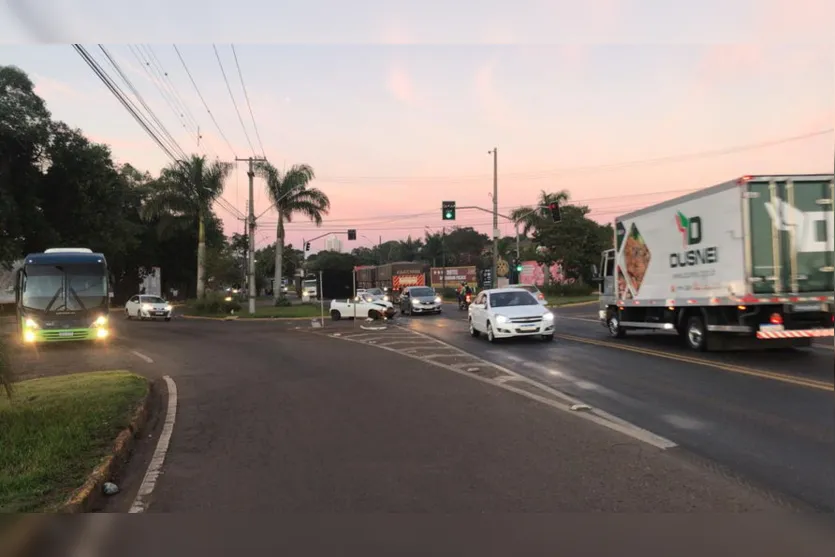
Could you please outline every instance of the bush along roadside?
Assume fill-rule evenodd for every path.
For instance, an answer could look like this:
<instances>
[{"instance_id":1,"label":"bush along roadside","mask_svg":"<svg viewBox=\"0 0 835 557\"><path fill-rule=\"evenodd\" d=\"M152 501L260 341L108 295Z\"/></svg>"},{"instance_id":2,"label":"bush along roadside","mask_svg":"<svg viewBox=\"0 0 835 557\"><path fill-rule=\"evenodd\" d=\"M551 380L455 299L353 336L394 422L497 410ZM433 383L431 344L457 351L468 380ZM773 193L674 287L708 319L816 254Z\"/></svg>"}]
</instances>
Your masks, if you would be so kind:
<instances>
[{"instance_id":1,"label":"bush along roadside","mask_svg":"<svg viewBox=\"0 0 835 557\"><path fill-rule=\"evenodd\" d=\"M239 312L242 307L241 303L233 298L217 293L208 293L203 299L191 300L186 303L186 313L195 315L208 316L213 316L228 315Z\"/></svg>"}]
</instances>

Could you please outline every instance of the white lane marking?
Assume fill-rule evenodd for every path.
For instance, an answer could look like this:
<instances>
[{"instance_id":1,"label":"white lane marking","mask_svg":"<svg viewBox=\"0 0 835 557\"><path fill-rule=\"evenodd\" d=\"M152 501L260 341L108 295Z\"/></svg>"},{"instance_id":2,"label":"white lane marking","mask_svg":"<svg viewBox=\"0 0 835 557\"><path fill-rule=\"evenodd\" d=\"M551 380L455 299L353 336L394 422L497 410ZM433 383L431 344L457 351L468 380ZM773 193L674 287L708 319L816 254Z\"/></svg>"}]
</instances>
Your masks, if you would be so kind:
<instances>
[{"instance_id":1,"label":"white lane marking","mask_svg":"<svg viewBox=\"0 0 835 557\"><path fill-rule=\"evenodd\" d=\"M138 492L128 513L141 513L148 509L149 504L147 500L152 493L163 466L170 442L176 418L177 408L177 388L175 382L168 376L164 376L168 391L168 404L163 428L154 453Z\"/></svg>"},{"instance_id":2,"label":"white lane marking","mask_svg":"<svg viewBox=\"0 0 835 557\"><path fill-rule=\"evenodd\" d=\"M134 350L129 351L134 355L143 360L147 363L152 364L154 363L154 360L148 356Z\"/></svg>"},{"instance_id":3,"label":"white lane marking","mask_svg":"<svg viewBox=\"0 0 835 557\"><path fill-rule=\"evenodd\" d=\"M537 401L556 409L562 410L650 445L663 450L676 447L676 443L601 410L595 409L591 412L576 413L570 410L571 406L585 403L504 367L478 357L450 344L425 334L412 330L412 333L449 348L467 357L499 370L513 377L515 381L529 384L566 402L562 403L506 384L509 379L504 379L500 381L479 376L462 370L455 366L436 361L433 357L424 357L411 354L395 349L380 345L376 347L449 370L459 374L518 394Z\"/></svg>"}]
</instances>

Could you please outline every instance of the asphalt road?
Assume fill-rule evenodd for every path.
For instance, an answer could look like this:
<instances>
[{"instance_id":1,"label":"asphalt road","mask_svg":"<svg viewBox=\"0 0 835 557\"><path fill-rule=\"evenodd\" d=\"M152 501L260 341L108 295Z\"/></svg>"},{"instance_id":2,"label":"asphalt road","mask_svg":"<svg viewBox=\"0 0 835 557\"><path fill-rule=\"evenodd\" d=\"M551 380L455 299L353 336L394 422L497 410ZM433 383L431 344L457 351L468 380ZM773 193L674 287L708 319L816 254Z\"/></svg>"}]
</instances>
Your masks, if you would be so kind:
<instances>
[{"instance_id":1,"label":"asphalt road","mask_svg":"<svg viewBox=\"0 0 835 557\"><path fill-rule=\"evenodd\" d=\"M696 354L682 347L676 337L657 334L631 334L623 340L612 340L596 319L595 305L557 309L557 339L551 344L529 339L506 341L494 345L467 335L466 313L450 305L441 316L400 317L399 324L444 341L545 384L668 439L755 482L794 496L821 510L831 512L835 506L835 473L833 469L833 378L835 358L831 343L820 343L813 348L793 350Z\"/></svg>"},{"instance_id":2,"label":"asphalt road","mask_svg":"<svg viewBox=\"0 0 835 557\"><path fill-rule=\"evenodd\" d=\"M133 355L136 365L114 360L153 377L170 376L177 384L178 409L169 451L146 512L209 517L252 516L278 515L289 517L257 531L258 538L224 542L233 519L225 518L217 530L170 520L83 522L84 531L58 536L41 548L40 555L221 555L266 540L286 550L291 539L308 554L326 554L323 537L273 529L304 516L369 517L391 512L474 517L497 513L626 512L705 512L772 511L786 509L779 497L742 483L677 448L663 450L636 438L641 435L620 422L612 423L587 412L571 412L555 390L553 396L490 364L420 335L393 326L384 331L364 331L359 323L327 323L325 329L310 329L309 322L224 322L178 319L171 322L117 322L113 354ZM163 413L159 413L120 483L123 492L109 499L104 511L123 512L130 507L159 435ZM418 555L433 553L431 539L384 531L343 528L339 538L357 544L382 540ZM515 540L511 548L529 547L535 539L512 528L476 540L462 528L444 534L469 549L495 550L499 541ZM451 339L456 320L428 318L412 325ZM602 552L606 542L594 531L581 537L576 549ZM587 345L578 344L575 353L585 367L594 359ZM500 348L518 352L552 349L543 345ZM789 536L784 550L797 552L801 540ZM479 343L471 349L495 359ZM199 533L183 536L190 527L200 527ZM658 541L653 548L674 550ZM654 360L644 357L645 368Z\"/></svg>"}]
</instances>

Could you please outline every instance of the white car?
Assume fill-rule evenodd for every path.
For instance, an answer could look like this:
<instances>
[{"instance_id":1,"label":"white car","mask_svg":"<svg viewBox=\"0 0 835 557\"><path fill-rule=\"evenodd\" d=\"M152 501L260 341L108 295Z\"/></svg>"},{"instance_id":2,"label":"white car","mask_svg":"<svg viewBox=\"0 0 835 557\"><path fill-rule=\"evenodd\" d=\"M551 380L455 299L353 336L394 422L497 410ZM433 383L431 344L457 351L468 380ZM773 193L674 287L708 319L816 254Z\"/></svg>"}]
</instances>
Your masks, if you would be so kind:
<instances>
[{"instance_id":1,"label":"white car","mask_svg":"<svg viewBox=\"0 0 835 557\"><path fill-rule=\"evenodd\" d=\"M150 319L162 318L166 321L170 321L172 316L173 308L168 302L158 296L150 295L135 295L129 299L125 306L125 314L127 319L136 318L141 320Z\"/></svg>"},{"instance_id":2,"label":"white car","mask_svg":"<svg viewBox=\"0 0 835 557\"><path fill-rule=\"evenodd\" d=\"M357 296L349 299L335 299L331 301L330 308L330 315L333 320L338 320L344 318L392 318L395 314L395 310L393 304L387 301L371 299L361 296Z\"/></svg>"},{"instance_id":3,"label":"white car","mask_svg":"<svg viewBox=\"0 0 835 557\"><path fill-rule=\"evenodd\" d=\"M543 293L539 290L537 286L533 285L521 284L515 285L510 285L511 288L520 288L525 290L529 292L536 297L540 304L547 306L548 302Z\"/></svg>"},{"instance_id":4,"label":"white car","mask_svg":"<svg viewBox=\"0 0 835 557\"><path fill-rule=\"evenodd\" d=\"M357 292L358 296L361 293L368 297L371 297L376 300L391 301L389 296L385 293L383 289L379 288L370 288L368 289L358 289Z\"/></svg>"},{"instance_id":5,"label":"white car","mask_svg":"<svg viewBox=\"0 0 835 557\"><path fill-rule=\"evenodd\" d=\"M554 337L554 314L541 304L534 295L525 289L516 287L507 287L482 291L471 304L468 311L469 331L474 338L484 334L491 343L499 339L529 336L537 336L546 341L552 341Z\"/></svg>"}]
</instances>

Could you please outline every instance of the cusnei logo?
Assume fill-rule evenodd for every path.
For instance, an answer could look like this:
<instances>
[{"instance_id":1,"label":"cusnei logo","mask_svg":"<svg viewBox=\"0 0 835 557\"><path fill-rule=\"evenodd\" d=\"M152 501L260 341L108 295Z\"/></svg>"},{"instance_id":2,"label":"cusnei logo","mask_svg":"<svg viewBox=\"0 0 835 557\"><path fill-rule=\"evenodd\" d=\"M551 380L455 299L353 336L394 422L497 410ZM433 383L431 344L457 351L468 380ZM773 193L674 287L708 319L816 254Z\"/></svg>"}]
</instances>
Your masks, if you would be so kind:
<instances>
[{"instance_id":1,"label":"cusnei logo","mask_svg":"<svg viewBox=\"0 0 835 557\"><path fill-rule=\"evenodd\" d=\"M697 216L689 218L679 211L676 214L675 218L677 227L682 236L682 243L684 250L688 246L700 243L702 239L701 232L701 219Z\"/></svg>"},{"instance_id":2,"label":"cusnei logo","mask_svg":"<svg viewBox=\"0 0 835 557\"><path fill-rule=\"evenodd\" d=\"M680 211L675 213L675 224L682 238L682 245L683 251L679 253L670 253L669 262L672 268L693 266L705 264L713 264L718 262L718 246L699 248L692 248L702 242L702 222L700 217L696 216L688 217Z\"/></svg>"}]
</instances>

